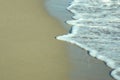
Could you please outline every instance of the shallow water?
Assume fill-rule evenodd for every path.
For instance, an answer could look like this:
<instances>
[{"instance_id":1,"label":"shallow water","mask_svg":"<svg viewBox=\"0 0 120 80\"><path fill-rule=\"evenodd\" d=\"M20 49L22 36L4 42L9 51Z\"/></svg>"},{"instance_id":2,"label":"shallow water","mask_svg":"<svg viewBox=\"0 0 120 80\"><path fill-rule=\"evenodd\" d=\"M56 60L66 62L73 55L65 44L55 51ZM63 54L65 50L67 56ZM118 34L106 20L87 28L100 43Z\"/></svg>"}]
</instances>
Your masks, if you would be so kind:
<instances>
[{"instance_id":1,"label":"shallow water","mask_svg":"<svg viewBox=\"0 0 120 80\"><path fill-rule=\"evenodd\" d=\"M43 1L41 0L0 0L0 49L0 80L68 80L69 63L66 55L67 51L65 49L65 44L58 41L54 38L57 34L61 34L65 33L65 29L64 31L61 26L58 22L57 20L51 18L45 10L43 6Z\"/></svg>"},{"instance_id":2,"label":"shallow water","mask_svg":"<svg viewBox=\"0 0 120 80\"><path fill-rule=\"evenodd\" d=\"M63 27L67 30L71 29L70 28L70 26L65 23L65 21L72 18L72 13L70 13L70 12L66 10L66 7L70 5L70 2L73 0L60 0L62 1L55 0L57 1L53 0L46 0L45 5L45 6L47 10L48 12L49 10L49 14L54 17L58 19L59 21L60 19L61 24L65 25ZM64 2L64 3L63 4L63 2ZM61 5L62 5L62 6L61 7Z\"/></svg>"},{"instance_id":3,"label":"shallow water","mask_svg":"<svg viewBox=\"0 0 120 80\"><path fill-rule=\"evenodd\" d=\"M71 65L73 68L71 71L70 76L71 74L70 80L115 80L107 73L110 73L108 72L112 70L111 69L105 65L105 63L92 57L87 54L88 52L81 48L71 44L68 44L69 56L68 54L69 58L69 59L71 63ZM64 0L60 1L62 0L55 0L57 1L52 0L48 0L49 4L50 3L48 7L50 8L47 8L50 10L47 10L51 12L49 13L55 16L54 17L58 18L61 22L65 22L65 20L67 20L71 19L71 13L69 14L70 13L65 10L67 9L63 9L68 6L68 5L71 0L67 0L66 2L66 6ZM50 6L52 5L54 7L49 7ZM62 11L60 14L59 11ZM63 26L66 27L66 25ZM56 4L57 2L57 6ZM58 14L57 12L58 10ZM67 27L66 29L68 29Z\"/></svg>"}]
</instances>

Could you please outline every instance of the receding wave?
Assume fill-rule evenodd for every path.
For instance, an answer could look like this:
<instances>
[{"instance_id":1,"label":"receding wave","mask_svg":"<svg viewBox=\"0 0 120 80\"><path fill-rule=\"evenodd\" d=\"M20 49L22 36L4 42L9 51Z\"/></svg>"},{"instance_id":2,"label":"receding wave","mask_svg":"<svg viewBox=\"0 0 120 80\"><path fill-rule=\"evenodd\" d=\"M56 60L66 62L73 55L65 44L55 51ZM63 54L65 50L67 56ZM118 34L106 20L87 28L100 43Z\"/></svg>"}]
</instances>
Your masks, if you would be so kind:
<instances>
[{"instance_id":1,"label":"receding wave","mask_svg":"<svg viewBox=\"0 0 120 80\"><path fill-rule=\"evenodd\" d=\"M109 67L113 69L113 70L111 73L112 77L117 80L120 80L120 1L118 0L81 0L74 0L71 4L67 9L73 13L74 13L73 20L68 20L67 23L73 26L72 31L72 32L66 35L60 36L57 37L57 39L69 42L77 45L89 51L90 52L89 54L94 57L103 61L106 62L106 63Z\"/></svg>"}]
</instances>

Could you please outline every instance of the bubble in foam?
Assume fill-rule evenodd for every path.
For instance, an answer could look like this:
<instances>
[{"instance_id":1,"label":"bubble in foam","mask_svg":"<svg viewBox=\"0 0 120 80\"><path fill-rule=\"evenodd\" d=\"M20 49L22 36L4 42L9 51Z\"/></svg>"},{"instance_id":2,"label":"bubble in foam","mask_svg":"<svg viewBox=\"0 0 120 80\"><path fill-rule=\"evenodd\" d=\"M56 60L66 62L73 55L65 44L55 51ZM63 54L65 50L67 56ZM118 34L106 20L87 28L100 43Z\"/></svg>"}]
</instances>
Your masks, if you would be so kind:
<instances>
[{"instance_id":1,"label":"bubble in foam","mask_svg":"<svg viewBox=\"0 0 120 80\"><path fill-rule=\"evenodd\" d=\"M107 65L113 69L113 70L111 73L111 74L116 80L120 80L120 7L119 0L83 0L74 0L71 4L67 9L74 13L73 20L66 21L68 22L66 23L73 25L72 32L66 35L60 36L57 37L57 39L69 42L77 45L89 51L91 53L89 53L90 55L99 59L106 62Z\"/></svg>"}]
</instances>

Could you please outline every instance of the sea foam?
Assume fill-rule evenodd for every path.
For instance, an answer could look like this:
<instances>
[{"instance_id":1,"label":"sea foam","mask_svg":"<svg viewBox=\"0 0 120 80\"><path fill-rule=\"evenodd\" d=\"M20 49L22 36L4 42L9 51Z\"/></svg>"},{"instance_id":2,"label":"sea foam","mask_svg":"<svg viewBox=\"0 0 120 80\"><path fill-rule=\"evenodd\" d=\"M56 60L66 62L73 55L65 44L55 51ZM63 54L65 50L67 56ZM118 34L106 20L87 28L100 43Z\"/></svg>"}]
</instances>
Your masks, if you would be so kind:
<instances>
[{"instance_id":1,"label":"sea foam","mask_svg":"<svg viewBox=\"0 0 120 80\"><path fill-rule=\"evenodd\" d=\"M120 1L118 0L81 0L74 0L69 7L66 8L74 14L73 19L74 20L69 20L65 22L71 25L73 25L72 30L72 32L67 34L67 35L58 36L57 39L60 40L66 41L77 45L89 51L91 56L95 57L100 60L104 61L109 67L113 69L113 70L111 73L111 75L114 79L119 80L120 80Z\"/></svg>"}]
</instances>

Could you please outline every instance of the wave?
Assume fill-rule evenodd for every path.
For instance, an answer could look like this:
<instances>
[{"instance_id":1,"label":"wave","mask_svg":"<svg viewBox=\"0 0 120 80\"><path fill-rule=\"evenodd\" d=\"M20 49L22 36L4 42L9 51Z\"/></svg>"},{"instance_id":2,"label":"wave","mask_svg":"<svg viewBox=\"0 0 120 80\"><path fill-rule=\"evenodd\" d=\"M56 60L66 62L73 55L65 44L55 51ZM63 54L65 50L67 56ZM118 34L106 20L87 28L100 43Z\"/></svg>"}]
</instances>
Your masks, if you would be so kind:
<instances>
[{"instance_id":1,"label":"wave","mask_svg":"<svg viewBox=\"0 0 120 80\"><path fill-rule=\"evenodd\" d=\"M66 41L77 45L89 51L91 56L95 57L100 60L104 61L109 67L113 69L113 70L111 73L111 75L114 79L119 80L120 80L120 1L118 0L100 0L102 1L94 0L74 0L70 3L72 4L66 8L74 14L74 15L72 20L69 20L65 22L73 26L72 28L72 32L67 34L67 35L58 36L57 39L60 40Z\"/></svg>"}]
</instances>

